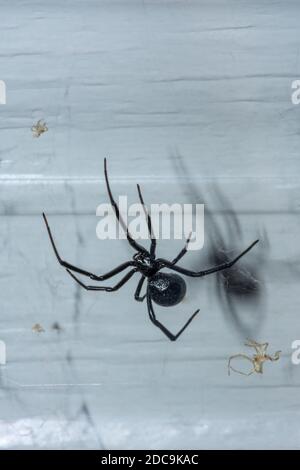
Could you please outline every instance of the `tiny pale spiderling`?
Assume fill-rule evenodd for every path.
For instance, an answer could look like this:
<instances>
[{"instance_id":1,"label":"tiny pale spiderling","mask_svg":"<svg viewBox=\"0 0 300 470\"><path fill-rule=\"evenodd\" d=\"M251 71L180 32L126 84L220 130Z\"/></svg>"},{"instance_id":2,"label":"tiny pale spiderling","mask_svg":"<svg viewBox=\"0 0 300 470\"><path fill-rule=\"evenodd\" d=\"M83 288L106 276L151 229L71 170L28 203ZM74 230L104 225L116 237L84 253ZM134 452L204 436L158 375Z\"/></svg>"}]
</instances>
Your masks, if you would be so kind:
<instances>
[{"instance_id":1,"label":"tiny pale spiderling","mask_svg":"<svg viewBox=\"0 0 300 470\"><path fill-rule=\"evenodd\" d=\"M230 370L240 374L248 376L254 373L258 373L263 374L263 366L264 362L269 361L277 361L280 357L281 351L276 351L273 356L267 354L267 349L270 343L259 343L253 340L247 340L245 346L251 347L255 349L255 353L251 356L246 355L241 353L234 355L229 358L228 365L228 375L230 375ZM250 361L254 367L247 373L236 369L231 366L231 360L241 358Z\"/></svg>"},{"instance_id":2,"label":"tiny pale spiderling","mask_svg":"<svg viewBox=\"0 0 300 470\"><path fill-rule=\"evenodd\" d=\"M44 133L48 131L48 128L46 124L47 123L42 120L38 120L36 124L32 126L31 131L32 129L33 137L39 138L37 137L39 137Z\"/></svg>"},{"instance_id":3,"label":"tiny pale spiderling","mask_svg":"<svg viewBox=\"0 0 300 470\"><path fill-rule=\"evenodd\" d=\"M32 331L35 333L40 333L45 332L44 328L38 323L36 323L36 324L32 326Z\"/></svg>"}]
</instances>

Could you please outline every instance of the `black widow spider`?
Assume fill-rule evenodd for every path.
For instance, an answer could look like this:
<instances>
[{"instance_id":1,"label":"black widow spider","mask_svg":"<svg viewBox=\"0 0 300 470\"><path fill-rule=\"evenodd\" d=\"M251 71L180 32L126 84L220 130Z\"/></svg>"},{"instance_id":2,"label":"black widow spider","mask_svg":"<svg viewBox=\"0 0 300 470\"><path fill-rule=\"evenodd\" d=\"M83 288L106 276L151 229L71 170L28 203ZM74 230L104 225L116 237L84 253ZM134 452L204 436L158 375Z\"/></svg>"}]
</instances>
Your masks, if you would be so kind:
<instances>
[{"instance_id":1,"label":"black widow spider","mask_svg":"<svg viewBox=\"0 0 300 470\"><path fill-rule=\"evenodd\" d=\"M137 185L139 199L143 207L147 223L149 235L151 239L150 252L146 249L135 240L131 236L120 213L118 206L113 197L108 179L106 159L104 161L104 171L106 184L109 198L117 219L125 232L128 242L136 251L131 260L124 263L107 273L99 276L75 266L63 260L60 256L57 249L46 217L43 212L43 216L52 246L58 261L67 271L76 282L85 289L91 291L101 291L112 292L119 289L137 272L141 274L135 293L135 300L143 302L146 297L149 317L152 323L157 327L172 341L176 341L198 313L199 309L195 311L178 333L174 335L157 319L154 311L152 301L161 306L172 306L181 302L185 295L186 291L186 284L182 277L175 273L170 273L160 272L162 268L167 268L178 273L193 277L200 277L220 271L231 267L244 255L251 250L258 240L254 242L244 251L235 258L212 268L196 272L177 266L178 261L186 254L190 239L190 235L187 240L184 247L176 257L171 261L160 258L156 258L155 254L156 248L156 239L153 234L151 218L145 206L139 185ZM132 268L114 287L86 285L72 273L75 272L88 277L94 281L104 281L123 271L129 267ZM145 279L148 280L146 294L140 297L140 295Z\"/></svg>"}]
</instances>

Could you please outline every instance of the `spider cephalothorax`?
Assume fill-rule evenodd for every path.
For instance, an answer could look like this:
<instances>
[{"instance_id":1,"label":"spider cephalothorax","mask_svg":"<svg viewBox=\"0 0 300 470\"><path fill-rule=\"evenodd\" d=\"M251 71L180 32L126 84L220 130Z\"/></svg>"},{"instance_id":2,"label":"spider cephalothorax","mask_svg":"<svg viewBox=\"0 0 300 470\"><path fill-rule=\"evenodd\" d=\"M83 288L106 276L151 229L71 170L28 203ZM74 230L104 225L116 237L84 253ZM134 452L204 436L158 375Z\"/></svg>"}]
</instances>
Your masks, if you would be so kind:
<instances>
[{"instance_id":1,"label":"spider cephalothorax","mask_svg":"<svg viewBox=\"0 0 300 470\"><path fill-rule=\"evenodd\" d=\"M136 265L140 272L147 276L147 277L152 275L156 272L158 271L159 267L155 259L151 259L151 257L146 254L142 253L136 253L132 258L136 261Z\"/></svg>"},{"instance_id":2,"label":"spider cephalothorax","mask_svg":"<svg viewBox=\"0 0 300 470\"><path fill-rule=\"evenodd\" d=\"M186 283L178 273L192 277L200 277L220 271L229 268L233 265L255 245L258 241L253 242L247 249L231 261L227 261L215 267L200 271L192 271L177 265L178 261L187 253L190 236L186 241L185 245L178 255L172 261L161 258L156 258L156 240L152 231L152 225L151 218L145 206L139 185L137 185L139 198L144 210L147 222L149 235L151 240L149 251L133 239L120 213L119 208L112 195L108 179L106 159L104 161L104 170L107 189L111 204L115 212L118 221L126 233L127 239L131 246L136 252L131 260L124 263L105 274L101 275L96 275L88 271L82 269L63 260L58 253L46 216L43 214L44 219L53 249L59 262L67 271L73 279L85 289L91 291L101 291L112 292L117 290L123 286L135 273L140 273L141 276L135 292L135 300L143 302L146 297L149 317L152 323L160 329L171 341L175 341L186 328L197 314L200 310L196 310L193 314L176 335L173 335L156 317L153 307L152 301L161 306L172 306L181 302L185 295L186 291ZM74 272L96 281L104 281L125 270L131 268L120 281L115 285L111 287L105 286L87 285L75 276ZM146 293L142 296L140 295L145 280L147 280L147 286ZM174 272L169 273L161 272L164 267Z\"/></svg>"}]
</instances>

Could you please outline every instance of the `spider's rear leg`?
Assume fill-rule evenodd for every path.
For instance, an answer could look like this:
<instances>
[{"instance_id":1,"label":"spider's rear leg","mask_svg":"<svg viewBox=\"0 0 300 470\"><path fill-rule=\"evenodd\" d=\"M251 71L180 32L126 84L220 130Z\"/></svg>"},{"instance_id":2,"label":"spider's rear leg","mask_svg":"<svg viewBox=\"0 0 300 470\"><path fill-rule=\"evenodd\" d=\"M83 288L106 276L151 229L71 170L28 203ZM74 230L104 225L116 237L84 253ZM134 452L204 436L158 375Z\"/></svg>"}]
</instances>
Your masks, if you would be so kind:
<instances>
[{"instance_id":1,"label":"spider's rear leg","mask_svg":"<svg viewBox=\"0 0 300 470\"><path fill-rule=\"evenodd\" d=\"M185 324L179 331L178 333L174 335L174 334L169 331L161 322L157 320L153 307L151 297L149 286L148 285L147 292L147 304L149 317L152 323L157 327L172 341L176 341L199 312L201 310L197 309Z\"/></svg>"}]
</instances>

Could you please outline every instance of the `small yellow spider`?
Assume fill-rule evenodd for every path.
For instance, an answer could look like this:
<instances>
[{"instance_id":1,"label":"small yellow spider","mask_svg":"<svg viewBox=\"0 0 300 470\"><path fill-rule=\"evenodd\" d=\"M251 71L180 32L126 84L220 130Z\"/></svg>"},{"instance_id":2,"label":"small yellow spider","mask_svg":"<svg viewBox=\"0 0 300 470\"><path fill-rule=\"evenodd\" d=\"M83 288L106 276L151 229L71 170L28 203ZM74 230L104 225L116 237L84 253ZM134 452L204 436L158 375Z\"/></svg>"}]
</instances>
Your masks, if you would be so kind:
<instances>
[{"instance_id":1,"label":"small yellow spider","mask_svg":"<svg viewBox=\"0 0 300 470\"><path fill-rule=\"evenodd\" d=\"M45 332L44 328L38 323L32 326L32 331L35 333L40 333Z\"/></svg>"},{"instance_id":2,"label":"small yellow spider","mask_svg":"<svg viewBox=\"0 0 300 470\"><path fill-rule=\"evenodd\" d=\"M48 131L48 127L46 126L46 122L44 122L41 120L39 120L33 127L32 125L31 131L32 129L33 136L37 138L40 137L43 133Z\"/></svg>"},{"instance_id":3,"label":"small yellow spider","mask_svg":"<svg viewBox=\"0 0 300 470\"><path fill-rule=\"evenodd\" d=\"M255 341L251 340L247 340L244 346L253 347L256 352L252 357L245 354L237 354L230 357L228 363L228 375L230 375L230 369L240 374L248 376L254 373L254 372L262 374L263 372L263 363L266 361L277 361L280 357L281 351L277 351L273 356L267 354L266 351L270 343L259 343ZM243 358L251 362L253 366L252 370L248 373L243 372L233 368L231 365L231 361L235 358Z\"/></svg>"}]
</instances>

